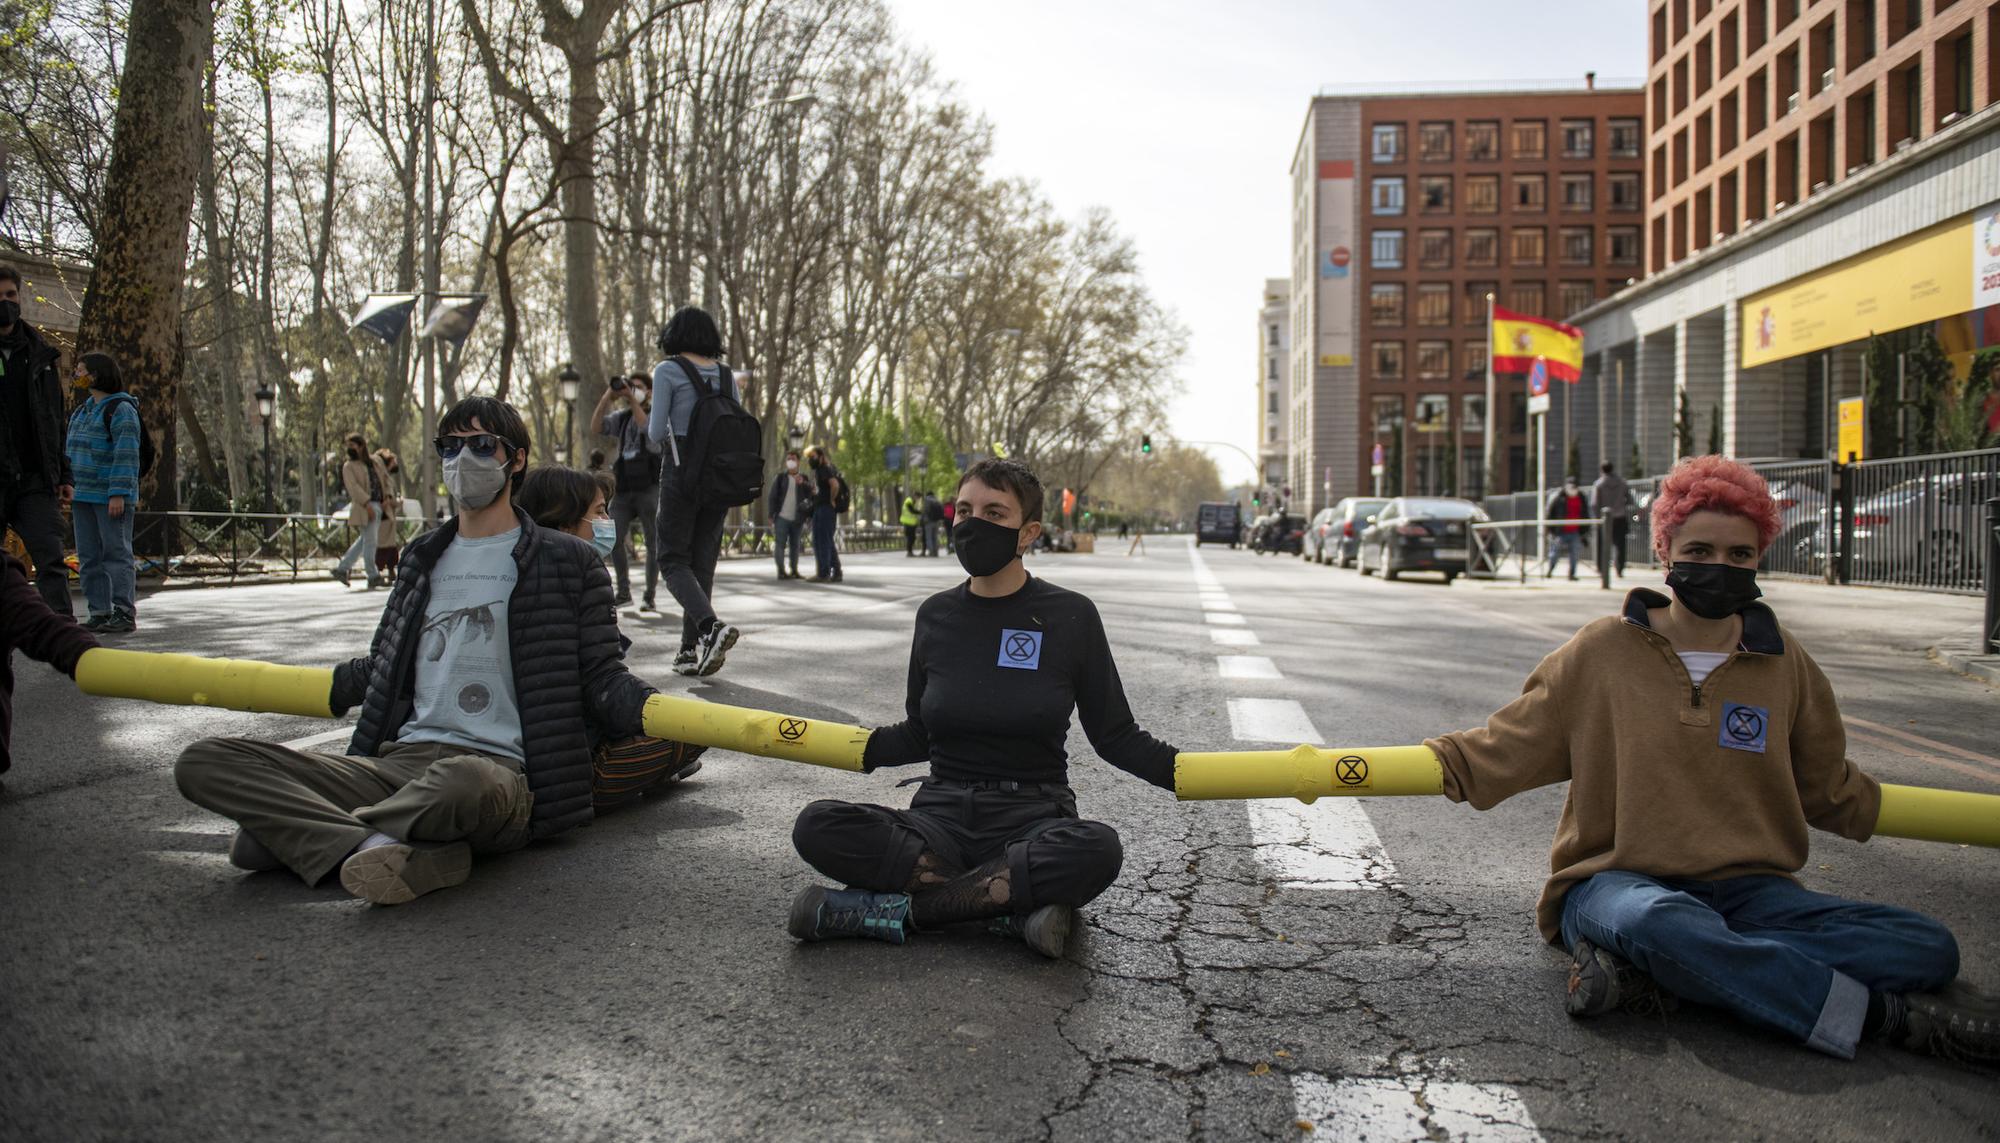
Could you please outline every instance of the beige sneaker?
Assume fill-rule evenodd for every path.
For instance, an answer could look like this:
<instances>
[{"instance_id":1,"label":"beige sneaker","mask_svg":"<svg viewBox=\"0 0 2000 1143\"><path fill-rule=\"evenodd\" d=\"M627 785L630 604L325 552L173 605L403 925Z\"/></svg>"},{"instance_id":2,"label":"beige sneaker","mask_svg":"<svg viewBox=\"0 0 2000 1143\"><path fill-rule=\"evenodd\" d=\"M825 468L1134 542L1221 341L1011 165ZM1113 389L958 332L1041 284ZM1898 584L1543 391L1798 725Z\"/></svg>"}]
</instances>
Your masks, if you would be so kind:
<instances>
[{"instance_id":1,"label":"beige sneaker","mask_svg":"<svg viewBox=\"0 0 2000 1143\"><path fill-rule=\"evenodd\" d=\"M438 845L413 845L399 842L373 846L350 855L340 867L341 884L352 894L379 905L401 905L432 891L461 884L470 877L471 847L462 841Z\"/></svg>"}]
</instances>

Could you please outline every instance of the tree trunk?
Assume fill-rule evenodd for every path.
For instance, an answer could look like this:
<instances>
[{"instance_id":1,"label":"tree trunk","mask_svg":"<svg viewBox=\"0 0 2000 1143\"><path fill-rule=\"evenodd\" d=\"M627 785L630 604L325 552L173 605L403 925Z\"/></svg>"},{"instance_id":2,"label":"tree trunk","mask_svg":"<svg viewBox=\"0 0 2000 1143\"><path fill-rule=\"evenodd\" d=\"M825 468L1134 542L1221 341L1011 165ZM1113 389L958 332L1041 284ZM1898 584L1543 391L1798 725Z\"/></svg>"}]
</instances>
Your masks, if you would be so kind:
<instances>
[{"instance_id":1,"label":"tree trunk","mask_svg":"<svg viewBox=\"0 0 2000 1143\"><path fill-rule=\"evenodd\" d=\"M557 151L556 176L562 187L564 244L565 322L570 361L583 379L578 402L590 408L607 384L600 339L597 194L594 166L598 123L603 111L596 59L598 35L592 33L586 43L576 43L570 55L570 94L568 106L567 143Z\"/></svg>"},{"instance_id":2,"label":"tree trunk","mask_svg":"<svg viewBox=\"0 0 2000 1143\"><path fill-rule=\"evenodd\" d=\"M119 87L111 154L102 194L96 263L82 313L79 344L102 347L119 359L130 388L137 392L147 430L157 434L158 462L142 485L142 504L155 511L177 508L176 417L183 359L179 334L189 225L202 153L208 141L201 105L202 81L210 61L214 16L210 0L134 0L129 14L125 64Z\"/></svg>"}]
</instances>

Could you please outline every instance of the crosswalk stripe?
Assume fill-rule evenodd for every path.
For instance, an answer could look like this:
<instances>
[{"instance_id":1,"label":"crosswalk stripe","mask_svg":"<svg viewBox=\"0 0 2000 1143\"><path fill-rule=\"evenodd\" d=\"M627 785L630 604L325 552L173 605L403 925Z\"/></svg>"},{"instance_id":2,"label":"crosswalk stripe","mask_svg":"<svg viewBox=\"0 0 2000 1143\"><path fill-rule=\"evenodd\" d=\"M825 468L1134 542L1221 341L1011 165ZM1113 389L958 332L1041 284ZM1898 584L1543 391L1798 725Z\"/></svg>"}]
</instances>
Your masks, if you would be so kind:
<instances>
[{"instance_id":1,"label":"crosswalk stripe","mask_svg":"<svg viewBox=\"0 0 2000 1143\"><path fill-rule=\"evenodd\" d=\"M1282 675L1272 660L1264 656L1224 655L1217 658L1221 677L1227 679L1282 679Z\"/></svg>"}]
</instances>

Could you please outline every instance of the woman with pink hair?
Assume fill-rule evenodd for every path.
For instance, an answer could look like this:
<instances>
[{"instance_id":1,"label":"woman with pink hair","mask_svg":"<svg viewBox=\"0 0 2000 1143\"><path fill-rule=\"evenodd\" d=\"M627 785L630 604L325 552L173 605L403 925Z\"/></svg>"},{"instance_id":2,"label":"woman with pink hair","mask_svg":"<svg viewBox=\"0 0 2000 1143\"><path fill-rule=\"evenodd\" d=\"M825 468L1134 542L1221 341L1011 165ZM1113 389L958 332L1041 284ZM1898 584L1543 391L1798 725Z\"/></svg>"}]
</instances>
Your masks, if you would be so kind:
<instances>
[{"instance_id":1,"label":"woman with pink hair","mask_svg":"<svg viewBox=\"0 0 2000 1143\"><path fill-rule=\"evenodd\" d=\"M1566 1005L1571 1016L1588 1017L1618 1008L1659 1011L1680 999L1724 1009L1834 1056L1851 1059L1863 1038L1989 1065L2000 1062L2000 1021L1933 995L1958 975L1958 945L1943 924L1911 911L1811 892L1793 878L1808 858L1808 826L1863 842L1873 833L1880 805L1879 784L1847 760L1844 726L1828 678L1758 597L1756 565L1779 529L1779 513L1762 478L1741 462L1707 455L1682 461L1662 483L1652 510L1653 541L1671 596L1642 588L1630 592L1620 615L1594 620L1537 666L1520 696L1479 728L1427 741L1444 766L1446 796L1483 810L1518 792L1562 781L1570 783L1537 913L1540 932L1572 953Z\"/></svg>"}]
</instances>

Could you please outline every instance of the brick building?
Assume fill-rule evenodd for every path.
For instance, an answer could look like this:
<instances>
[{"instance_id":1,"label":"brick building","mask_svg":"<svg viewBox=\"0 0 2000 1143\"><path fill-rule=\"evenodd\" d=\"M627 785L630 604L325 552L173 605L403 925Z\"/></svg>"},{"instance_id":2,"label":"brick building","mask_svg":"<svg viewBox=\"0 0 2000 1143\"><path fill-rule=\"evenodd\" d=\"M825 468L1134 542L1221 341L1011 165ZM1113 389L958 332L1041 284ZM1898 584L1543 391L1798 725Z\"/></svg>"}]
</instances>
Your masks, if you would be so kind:
<instances>
[{"instance_id":1,"label":"brick building","mask_svg":"<svg viewBox=\"0 0 2000 1143\"><path fill-rule=\"evenodd\" d=\"M1644 95L1640 88L1583 81L1573 85L1539 84L1519 89L1325 92L1311 102L1293 163L1290 473L1295 505L1308 513L1341 497L1372 491L1371 453L1382 446L1389 491L1477 495L1484 490L1486 295L1494 293L1499 306L1554 318L1588 308L1644 271ZM1505 488L1526 483L1525 393L1504 382L1496 414L1496 468Z\"/></svg>"}]
</instances>

